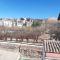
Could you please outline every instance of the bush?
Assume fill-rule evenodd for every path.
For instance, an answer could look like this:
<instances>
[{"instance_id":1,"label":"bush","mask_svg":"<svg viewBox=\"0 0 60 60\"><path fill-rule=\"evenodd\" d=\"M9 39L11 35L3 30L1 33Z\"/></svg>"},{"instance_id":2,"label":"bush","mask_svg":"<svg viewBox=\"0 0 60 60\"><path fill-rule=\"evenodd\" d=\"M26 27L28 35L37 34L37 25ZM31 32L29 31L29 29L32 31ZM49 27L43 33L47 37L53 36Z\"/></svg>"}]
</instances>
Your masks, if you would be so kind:
<instances>
[{"instance_id":1,"label":"bush","mask_svg":"<svg viewBox=\"0 0 60 60\"><path fill-rule=\"evenodd\" d=\"M33 22L32 26L34 27L39 26L42 24L39 22Z\"/></svg>"},{"instance_id":2,"label":"bush","mask_svg":"<svg viewBox=\"0 0 60 60\"><path fill-rule=\"evenodd\" d=\"M58 20L60 20L60 14L59 12Z\"/></svg>"}]
</instances>

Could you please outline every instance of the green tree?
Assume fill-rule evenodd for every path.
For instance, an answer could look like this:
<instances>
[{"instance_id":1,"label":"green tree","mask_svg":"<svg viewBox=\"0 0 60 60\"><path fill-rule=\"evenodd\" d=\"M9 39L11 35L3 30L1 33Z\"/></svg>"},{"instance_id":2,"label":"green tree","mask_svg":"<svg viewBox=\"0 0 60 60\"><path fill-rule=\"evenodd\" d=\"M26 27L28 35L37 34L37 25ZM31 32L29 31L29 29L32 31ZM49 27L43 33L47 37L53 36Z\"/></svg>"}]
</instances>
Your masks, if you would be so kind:
<instances>
[{"instance_id":1,"label":"green tree","mask_svg":"<svg viewBox=\"0 0 60 60\"><path fill-rule=\"evenodd\" d=\"M24 18L19 18L22 20L24 20Z\"/></svg>"},{"instance_id":2,"label":"green tree","mask_svg":"<svg viewBox=\"0 0 60 60\"><path fill-rule=\"evenodd\" d=\"M42 24L39 22L33 22L32 26L34 27L39 26Z\"/></svg>"},{"instance_id":3,"label":"green tree","mask_svg":"<svg viewBox=\"0 0 60 60\"><path fill-rule=\"evenodd\" d=\"M28 22L30 19L30 18L26 18Z\"/></svg>"},{"instance_id":4,"label":"green tree","mask_svg":"<svg viewBox=\"0 0 60 60\"><path fill-rule=\"evenodd\" d=\"M60 14L59 12L58 20L60 20Z\"/></svg>"}]
</instances>

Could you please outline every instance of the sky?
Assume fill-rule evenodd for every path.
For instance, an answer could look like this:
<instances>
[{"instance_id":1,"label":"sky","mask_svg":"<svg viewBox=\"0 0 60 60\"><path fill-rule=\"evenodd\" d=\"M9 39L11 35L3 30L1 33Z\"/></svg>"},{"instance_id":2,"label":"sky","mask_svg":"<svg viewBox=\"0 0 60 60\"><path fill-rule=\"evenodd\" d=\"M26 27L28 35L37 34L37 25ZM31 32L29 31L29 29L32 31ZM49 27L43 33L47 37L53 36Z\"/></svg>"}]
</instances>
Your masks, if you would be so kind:
<instances>
[{"instance_id":1,"label":"sky","mask_svg":"<svg viewBox=\"0 0 60 60\"><path fill-rule=\"evenodd\" d=\"M26 18L24 17L37 18L43 18L56 17L56 19L60 11L60 0L0 0L0 18L8 18L6 17L11 18L19 18L23 17Z\"/></svg>"}]
</instances>

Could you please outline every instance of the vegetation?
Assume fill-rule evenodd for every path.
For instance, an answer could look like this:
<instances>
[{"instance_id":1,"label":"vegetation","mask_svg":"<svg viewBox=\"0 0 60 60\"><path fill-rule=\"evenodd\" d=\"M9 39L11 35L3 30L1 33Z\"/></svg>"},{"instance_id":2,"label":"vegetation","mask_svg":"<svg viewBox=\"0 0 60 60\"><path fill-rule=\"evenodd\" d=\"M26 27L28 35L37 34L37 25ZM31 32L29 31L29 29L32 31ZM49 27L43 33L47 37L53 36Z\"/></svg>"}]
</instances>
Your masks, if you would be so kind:
<instances>
[{"instance_id":1,"label":"vegetation","mask_svg":"<svg viewBox=\"0 0 60 60\"><path fill-rule=\"evenodd\" d=\"M50 30L50 36L54 38L55 40L59 40L60 42L60 26L59 28L60 25L58 27L58 23L59 25L60 23L59 21L59 24L58 22L57 24L57 28L56 26L52 26L54 27L52 30ZM59 15L57 19L60 20L60 12ZM55 30L54 28L55 28L57 29ZM52 28L52 27L51 26L51 28ZM54 34L54 35L53 36L53 34Z\"/></svg>"},{"instance_id":2,"label":"vegetation","mask_svg":"<svg viewBox=\"0 0 60 60\"><path fill-rule=\"evenodd\" d=\"M30 18L26 18L28 22L30 19Z\"/></svg>"},{"instance_id":3,"label":"vegetation","mask_svg":"<svg viewBox=\"0 0 60 60\"><path fill-rule=\"evenodd\" d=\"M41 26L41 23L39 22L33 22L32 27Z\"/></svg>"},{"instance_id":4,"label":"vegetation","mask_svg":"<svg viewBox=\"0 0 60 60\"><path fill-rule=\"evenodd\" d=\"M58 20L60 20L60 14L59 12Z\"/></svg>"},{"instance_id":5,"label":"vegetation","mask_svg":"<svg viewBox=\"0 0 60 60\"><path fill-rule=\"evenodd\" d=\"M24 20L24 18L19 18L22 20Z\"/></svg>"}]
</instances>

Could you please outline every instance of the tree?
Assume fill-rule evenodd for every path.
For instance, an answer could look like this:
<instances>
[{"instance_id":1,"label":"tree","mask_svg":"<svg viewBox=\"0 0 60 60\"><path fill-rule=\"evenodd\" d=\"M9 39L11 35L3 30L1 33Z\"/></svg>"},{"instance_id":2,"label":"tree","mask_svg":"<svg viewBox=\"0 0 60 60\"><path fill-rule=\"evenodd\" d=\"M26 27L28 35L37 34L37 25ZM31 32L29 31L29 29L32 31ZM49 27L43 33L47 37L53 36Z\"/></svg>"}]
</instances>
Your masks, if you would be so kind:
<instances>
[{"instance_id":1,"label":"tree","mask_svg":"<svg viewBox=\"0 0 60 60\"><path fill-rule=\"evenodd\" d=\"M1 21L3 19L1 18L0 18Z\"/></svg>"},{"instance_id":2,"label":"tree","mask_svg":"<svg viewBox=\"0 0 60 60\"><path fill-rule=\"evenodd\" d=\"M58 20L60 20L60 14L59 12Z\"/></svg>"},{"instance_id":3,"label":"tree","mask_svg":"<svg viewBox=\"0 0 60 60\"><path fill-rule=\"evenodd\" d=\"M30 18L26 18L28 22L30 19Z\"/></svg>"},{"instance_id":4,"label":"tree","mask_svg":"<svg viewBox=\"0 0 60 60\"><path fill-rule=\"evenodd\" d=\"M39 22L33 22L32 26L34 27L39 26L42 24Z\"/></svg>"},{"instance_id":5,"label":"tree","mask_svg":"<svg viewBox=\"0 0 60 60\"><path fill-rule=\"evenodd\" d=\"M24 20L24 18L19 18L22 20Z\"/></svg>"}]
</instances>

